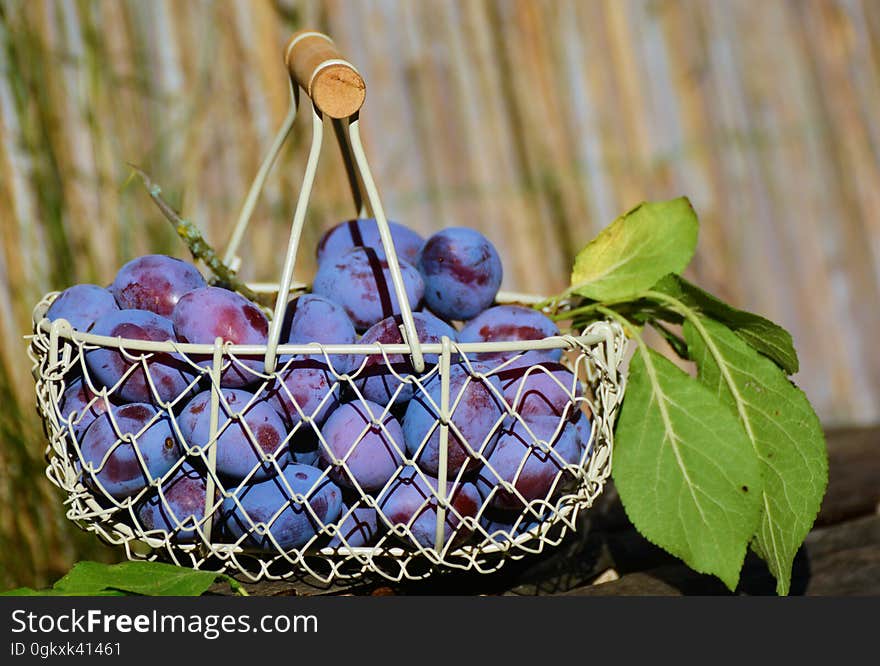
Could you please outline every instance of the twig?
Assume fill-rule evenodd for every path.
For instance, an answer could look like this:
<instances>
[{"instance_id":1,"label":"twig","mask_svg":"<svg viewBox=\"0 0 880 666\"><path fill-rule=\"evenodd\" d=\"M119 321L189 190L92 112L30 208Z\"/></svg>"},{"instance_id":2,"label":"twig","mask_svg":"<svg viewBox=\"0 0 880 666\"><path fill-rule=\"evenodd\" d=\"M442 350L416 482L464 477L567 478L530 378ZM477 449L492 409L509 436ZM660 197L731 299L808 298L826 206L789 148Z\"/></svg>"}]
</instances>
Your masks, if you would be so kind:
<instances>
[{"instance_id":1,"label":"twig","mask_svg":"<svg viewBox=\"0 0 880 666\"><path fill-rule=\"evenodd\" d=\"M216 283L235 291L250 300L265 306L272 305L265 295L259 294L250 289L220 258L215 251L205 239L197 226L182 217L161 195L161 190L144 171L132 164L128 164L142 181L152 199L166 218L174 227L177 233L186 244L194 258L202 261L217 278Z\"/></svg>"}]
</instances>

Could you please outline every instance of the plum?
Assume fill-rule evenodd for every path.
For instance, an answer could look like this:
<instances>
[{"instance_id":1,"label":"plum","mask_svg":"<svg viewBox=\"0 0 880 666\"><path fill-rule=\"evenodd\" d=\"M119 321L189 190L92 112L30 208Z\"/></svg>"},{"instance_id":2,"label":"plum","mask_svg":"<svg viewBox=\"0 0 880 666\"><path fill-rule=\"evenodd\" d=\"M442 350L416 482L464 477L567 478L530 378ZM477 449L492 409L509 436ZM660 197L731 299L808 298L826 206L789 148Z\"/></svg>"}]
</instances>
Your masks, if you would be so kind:
<instances>
[{"instance_id":1,"label":"plum","mask_svg":"<svg viewBox=\"0 0 880 666\"><path fill-rule=\"evenodd\" d=\"M487 541L493 541L502 543L506 541L511 541L540 525L539 521L535 520L533 516L527 515L520 518L520 513L504 516L485 512L480 518L480 525L488 534Z\"/></svg>"},{"instance_id":2,"label":"plum","mask_svg":"<svg viewBox=\"0 0 880 666\"><path fill-rule=\"evenodd\" d=\"M88 332L97 320L111 312L120 310L112 294L106 289L97 285L84 283L71 286L60 293L52 302L46 312L46 317L51 321L62 318L67 320L75 330Z\"/></svg>"},{"instance_id":3,"label":"plum","mask_svg":"<svg viewBox=\"0 0 880 666\"><path fill-rule=\"evenodd\" d=\"M199 344L214 344L217 337L234 344L267 345L268 329L268 320L258 306L236 292L217 287L205 287L192 290L182 296L173 310L172 319L175 333L180 341ZM259 379L258 373L263 372L264 364L262 359L239 358L228 364L221 374L221 386L231 388L241 388ZM211 367L212 359L207 357L197 361L204 367Z\"/></svg>"},{"instance_id":4,"label":"plum","mask_svg":"<svg viewBox=\"0 0 880 666\"><path fill-rule=\"evenodd\" d=\"M328 543L328 547L361 547L372 543L377 536L377 512L374 507L366 506L357 506L353 509L343 506L340 515L342 519L338 528L338 532Z\"/></svg>"},{"instance_id":5,"label":"plum","mask_svg":"<svg viewBox=\"0 0 880 666\"><path fill-rule=\"evenodd\" d=\"M516 359L494 374L500 380L505 400L514 411L522 415L552 415L559 416L570 411L574 405L574 401L582 395L580 384L574 374L560 363L545 360L532 364L527 357L520 357L525 360Z\"/></svg>"},{"instance_id":6,"label":"plum","mask_svg":"<svg viewBox=\"0 0 880 666\"><path fill-rule=\"evenodd\" d=\"M473 229L461 227L449 227L436 233L425 242L417 266L425 284L424 298L428 307L443 319L464 321L474 317L493 303L501 284L503 275L501 260L493 244L481 233Z\"/></svg>"},{"instance_id":7,"label":"plum","mask_svg":"<svg viewBox=\"0 0 880 666\"><path fill-rule=\"evenodd\" d=\"M247 535L242 544L265 551L286 550L302 546L315 536L318 530L338 519L342 508L342 494L340 489L318 469L310 466L293 463L284 468L281 474L264 481L245 483L231 496L224 499L222 504L223 526L234 539Z\"/></svg>"},{"instance_id":8,"label":"plum","mask_svg":"<svg viewBox=\"0 0 880 666\"><path fill-rule=\"evenodd\" d=\"M528 419L511 418L507 422L477 479L477 487L490 506L505 510L518 510L524 507L521 497L527 502L539 499L545 499L553 487L557 477L569 464L575 464L579 461L580 448L574 424L567 420L553 416L533 416ZM502 481L511 484L516 492L510 491L499 485Z\"/></svg>"},{"instance_id":9,"label":"plum","mask_svg":"<svg viewBox=\"0 0 880 666\"><path fill-rule=\"evenodd\" d=\"M505 413L499 380L494 376L482 377L474 376L466 365L459 363L450 366L449 380L449 402L452 427L448 430L447 474L454 474L463 468L469 471L479 466L482 460L492 449L497 432L497 426ZM440 436L439 409L441 402L441 383L439 374L435 374L424 386L425 393L416 393L407 406L402 426L407 450L427 473L437 477L440 468L439 457ZM475 364L474 371L485 369Z\"/></svg>"},{"instance_id":10,"label":"plum","mask_svg":"<svg viewBox=\"0 0 880 666\"><path fill-rule=\"evenodd\" d=\"M331 300L315 294L304 294L289 302L286 308L280 336L281 343L306 344L315 342L325 344L354 344L357 338L354 326L343 308ZM330 355L329 360L336 372L341 374L351 370L356 361L355 357L348 355ZM323 355L311 355L310 357L327 362Z\"/></svg>"},{"instance_id":11,"label":"plum","mask_svg":"<svg viewBox=\"0 0 880 666\"><path fill-rule=\"evenodd\" d=\"M330 415L320 430L326 446L319 449L322 460L330 469L330 477L339 485L352 488L358 487L367 492L380 490L397 470L402 461L404 442L401 426L391 414L382 415L383 407L370 401L344 403Z\"/></svg>"},{"instance_id":12,"label":"plum","mask_svg":"<svg viewBox=\"0 0 880 666\"><path fill-rule=\"evenodd\" d=\"M255 480L265 479L277 471L277 465L282 464L281 453L286 450L284 446L287 432L281 417L267 401L256 399L253 393L240 389L223 389L218 418L218 434L216 442L216 468L219 473L233 479L240 480L250 475ZM212 389L197 394L186 406L178 417L178 424L185 441L191 446L206 446L210 441L210 405ZM263 463L263 455L271 457Z\"/></svg>"},{"instance_id":13,"label":"plum","mask_svg":"<svg viewBox=\"0 0 880 666\"><path fill-rule=\"evenodd\" d=\"M78 378L65 389L60 402L60 411L61 423L65 426L72 426L74 435L79 439L92 422L109 409L110 405L109 401L93 392L82 378Z\"/></svg>"},{"instance_id":14,"label":"plum","mask_svg":"<svg viewBox=\"0 0 880 666\"><path fill-rule=\"evenodd\" d=\"M379 523L381 527L387 521L390 525L407 527L416 543L426 548L433 548L435 544L439 483L436 478L424 475L411 466L406 466L377 499L380 512ZM467 482L457 485L447 481L446 498L449 503L444 522L444 546L454 539L453 546L461 545L473 533L473 528L462 524L463 518L476 518L481 505L481 497L473 483Z\"/></svg>"},{"instance_id":15,"label":"plum","mask_svg":"<svg viewBox=\"0 0 880 666\"><path fill-rule=\"evenodd\" d=\"M177 543L191 543L199 540L199 533L197 527L204 521L207 496L207 476L188 462L184 462L168 479L162 482L160 491L154 492L139 504L136 513L144 531L161 530L169 533L171 541ZM215 491L215 502L220 495Z\"/></svg>"},{"instance_id":16,"label":"plum","mask_svg":"<svg viewBox=\"0 0 880 666\"><path fill-rule=\"evenodd\" d=\"M138 257L128 262L119 269L109 289L121 309L132 309L147 310L168 318L182 296L192 290L207 287L203 277L193 265L184 261L167 255L153 254Z\"/></svg>"},{"instance_id":17,"label":"plum","mask_svg":"<svg viewBox=\"0 0 880 666\"><path fill-rule=\"evenodd\" d=\"M95 420L84 433L81 445L82 465L89 478L86 483L97 489L101 489L111 497L121 500L138 492L169 471L180 457L181 451L167 416L146 403L132 403L118 407L114 406Z\"/></svg>"},{"instance_id":18,"label":"plum","mask_svg":"<svg viewBox=\"0 0 880 666\"><path fill-rule=\"evenodd\" d=\"M338 404L340 389L333 372L323 361L316 358L303 356L294 358L280 370L279 378L267 387L266 400L281 416L290 428L297 426L303 419L303 415L309 417L316 426L320 426L331 412Z\"/></svg>"},{"instance_id":19,"label":"plum","mask_svg":"<svg viewBox=\"0 0 880 666\"><path fill-rule=\"evenodd\" d=\"M376 403L387 404L393 397L395 404L401 404L409 400L413 394L413 386L405 381L413 371L412 365L409 355L387 354L387 361L381 354L369 354L366 358L356 383L366 398ZM443 336L449 337L454 343L457 339L457 331L452 327L430 313L424 312L414 312L413 316L419 343L440 343ZM403 344L403 337L401 332L402 316L385 318L368 329L361 338L360 344ZM425 363L429 366L438 363L438 354L424 355Z\"/></svg>"},{"instance_id":20,"label":"plum","mask_svg":"<svg viewBox=\"0 0 880 666\"><path fill-rule=\"evenodd\" d=\"M558 326L544 314L535 309L517 305L497 305L482 312L466 323L459 334L459 341L463 343L475 343L497 341L515 341L540 340L560 334ZM485 361L502 361L512 358L522 352L516 351L484 352L477 354L477 359ZM529 350L529 358L549 360L558 362L561 358L562 349Z\"/></svg>"},{"instance_id":21,"label":"plum","mask_svg":"<svg viewBox=\"0 0 880 666\"><path fill-rule=\"evenodd\" d=\"M315 276L312 287L312 292L337 303L343 307L357 330L362 332L384 318L401 313L400 308L391 278L390 270L386 260L378 256L373 248L355 247L322 263ZM421 301L424 291L424 283L418 271L408 262L401 260L399 265L409 305L415 309Z\"/></svg>"},{"instance_id":22,"label":"plum","mask_svg":"<svg viewBox=\"0 0 880 666\"><path fill-rule=\"evenodd\" d=\"M164 352L145 352L122 350L109 347L97 347L86 352L85 358L87 367L96 384L114 390L114 395L123 401L161 404L175 401L195 381L196 371L180 354ZM91 332L96 335L128 339L161 342L176 341L172 321L150 311L125 309L112 311L96 321Z\"/></svg>"},{"instance_id":23,"label":"plum","mask_svg":"<svg viewBox=\"0 0 880 666\"><path fill-rule=\"evenodd\" d=\"M384 259L386 255L380 238L377 221L373 218L362 218L342 222L325 232L319 241L317 248L317 260L319 264L329 259L334 259L353 247L372 247L380 259ZM388 224L396 253L399 258L414 264L424 243L422 236L404 225L389 220Z\"/></svg>"}]
</instances>

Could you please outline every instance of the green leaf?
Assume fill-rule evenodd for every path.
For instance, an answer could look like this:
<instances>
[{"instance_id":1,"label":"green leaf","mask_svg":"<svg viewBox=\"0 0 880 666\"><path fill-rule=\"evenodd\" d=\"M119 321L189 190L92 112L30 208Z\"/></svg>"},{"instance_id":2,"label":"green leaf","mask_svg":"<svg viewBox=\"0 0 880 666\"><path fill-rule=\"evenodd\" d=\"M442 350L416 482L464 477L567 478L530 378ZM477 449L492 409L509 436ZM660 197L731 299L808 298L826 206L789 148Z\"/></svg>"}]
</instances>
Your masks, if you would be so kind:
<instances>
[{"instance_id":1,"label":"green leaf","mask_svg":"<svg viewBox=\"0 0 880 666\"><path fill-rule=\"evenodd\" d=\"M740 420L760 461L763 480L761 521L752 548L765 561L776 578L778 595L788 595L793 558L814 522L827 486L828 474L827 448L820 422L804 393L791 383L778 367L746 344L721 323L700 317L695 324L688 320L684 326L685 339L699 370L699 378Z\"/></svg>"},{"instance_id":2,"label":"green leaf","mask_svg":"<svg viewBox=\"0 0 880 666\"><path fill-rule=\"evenodd\" d=\"M611 223L576 256L572 274L570 292L601 301L610 301L630 298L649 288L667 273L679 273L688 265L696 248L698 229L697 217L688 199L681 197L667 201L641 204Z\"/></svg>"},{"instance_id":3,"label":"green leaf","mask_svg":"<svg viewBox=\"0 0 880 666\"><path fill-rule=\"evenodd\" d=\"M695 309L725 324L742 339L759 352L772 360L790 375L798 372L799 362L790 333L780 326L761 316L735 308L677 275L667 275L651 288L671 296L690 308Z\"/></svg>"},{"instance_id":4,"label":"green leaf","mask_svg":"<svg viewBox=\"0 0 880 666\"><path fill-rule=\"evenodd\" d=\"M209 588L219 576L214 572L198 571L160 562L128 561L111 565L87 561L76 563L72 570L55 584L54 588L65 592L89 595L102 590L113 589L132 594L156 596L199 596Z\"/></svg>"},{"instance_id":5,"label":"green leaf","mask_svg":"<svg viewBox=\"0 0 880 666\"><path fill-rule=\"evenodd\" d=\"M731 591L736 587L748 544L756 530L760 516L761 481L758 460L740 423L712 392L659 354L641 344L630 365L626 396L617 426L612 469L615 483L628 516L638 530L648 539L681 559L695 571L717 575Z\"/></svg>"},{"instance_id":6,"label":"green leaf","mask_svg":"<svg viewBox=\"0 0 880 666\"><path fill-rule=\"evenodd\" d=\"M12 596L116 596L128 594L156 596L200 596L217 580L223 580L240 593L244 593L239 583L226 575L207 571L199 571L159 562L139 561L128 561L112 565L82 560L48 590L35 590L28 588L19 588L2 594Z\"/></svg>"}]
</instances>

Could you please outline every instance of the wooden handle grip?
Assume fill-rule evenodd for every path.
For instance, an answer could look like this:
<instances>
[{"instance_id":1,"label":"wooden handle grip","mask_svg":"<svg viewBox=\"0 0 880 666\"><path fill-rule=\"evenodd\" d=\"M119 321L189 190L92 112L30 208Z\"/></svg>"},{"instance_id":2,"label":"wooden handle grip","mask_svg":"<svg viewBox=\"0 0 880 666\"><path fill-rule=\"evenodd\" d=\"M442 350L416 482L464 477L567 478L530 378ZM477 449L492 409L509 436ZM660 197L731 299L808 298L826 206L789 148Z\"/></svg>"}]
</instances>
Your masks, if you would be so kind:
<instances>
[{"instance_id":1,"label":"wooden handle grip","mask_svg":"<svg viewBox=\"0 0 880 666\"><path fill-rule=\"evenodd\" d=\"M363 79L354 67L343 58L330 38L322 33L308 30L302 30L292 34L285 51L285 63L294 81L304 89L317 107L322 113L336 119L346 118L356 113L363 104L365 97L365 84Z\"/></svg>"}]
</instances>

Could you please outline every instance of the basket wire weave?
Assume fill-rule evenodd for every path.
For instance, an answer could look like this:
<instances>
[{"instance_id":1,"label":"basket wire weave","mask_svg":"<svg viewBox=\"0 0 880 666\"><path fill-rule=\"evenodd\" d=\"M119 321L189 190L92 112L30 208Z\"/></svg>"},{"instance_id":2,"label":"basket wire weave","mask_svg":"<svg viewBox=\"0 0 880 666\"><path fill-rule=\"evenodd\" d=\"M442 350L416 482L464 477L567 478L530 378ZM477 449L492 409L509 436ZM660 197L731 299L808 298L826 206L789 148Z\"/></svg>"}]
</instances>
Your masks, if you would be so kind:
<instances>
[{"instance_id":1,"label":"basket wire weave","mask_svg":"<svg viewBox=\"0 0 880 666\"><path fill-rule=\"evenodd\" d=\"M245 580L304 578L325 583L376 574L393 581L422 578L441 568L493 572L510 559L538 553L558 543L573 529L579 511L590 507L610 475L614 424L625 390L625 377L621 369L626 342L619 324L598 321L579 334L526 341L459 343L444 336L440 344L419 341L387 220L360 141L359 114L331 121L343 156L358 216L375 218L400 310L401 344L279 344L284 311L291 296L306 292L309 286L292 282L295 260L323 139L324 113L312 103L312 140L279 284L252 284L253 289L277 297L266 345L235 345L218 338L213 345L112 338L74 330L64 318L50 322L44 315L58 292L47 294L35 308L28 352L33 364L37 406L44 423L48 480L66 493L67 518L110 544L123 546L128 559L164 560L183 566L227 573ZM363 490L348 471L349 457L331 454L320 427L322 411L344 400L366 410L365 429L378 428L402 464L381 490ZM287 439L273 452L265 455L245 416L253 405L230 406L220 379L230 365L251 376L254 398L280 389L296 411ZM530 440L515 476L480 491L481 505L462 508L463 487L474 484L469 466L447 474L450 441L461 442L476 465L494 472L488 459L493 441L512 421L520 424ZM413 454L385 425L399 394L410 390L436 414L440 460L435 480L414 464L428 440ZM236 252L267 177L294 124L299 104L299 88L291 77L289 111L249 191L225 252L224 261L235 269L241 264ZM244 516L243 534L234 537L224 527L232 504L241 515L240 496L251 477L268 468L289 500L270 516ZM538 375L567 398L552 437L540 439L519 412L531 376ZM471 382L489 390L501 413L482 442L468 442L455 421L456 408ZM157 413L139 433L122 432L109 409L125 381L146 381ZM138 439L158 420L167 420L185 455L164 474L153 479L137 445ZM146 477L146 487L128 497L113 497L96 477L118 446L133 450ZM241 427L255 452L253 471L242 480L231 481L217 473L217 441L226 429ZM292 488L283 472L298 441L308 433L328 459L317 481L307 490ZM327 390L320 403L305 412L284 380L301 358L325 363ZM177 517L165 497L185 462L194 462L204 471L204 505L188 516ZM98 467L83 462L81 424L106 410L119 440ZM187 442L180 429L179 414L196 390L210 390L210 434L206 442ZM97 349L117 350L131 365L116 386L102 386L89 373L88 353ZM184 366L192 379L187 389L169 401L160 400L153 369L169 357ZM526 498L520 491L520 474L531 456L554 461L555 475L543 496ZM422 504L406 523L386 515L381 504L395 484L405 483L423 494ZM290 510L307 517L315 532L306 542L289 548L277 542L270 527ZM380 414L362 394L370 360L395 380ZM321 517L318 494L332 484L331 473L352 480L341 513L331 520ZM563 430L585 415L590 428L576 461L562 458L553 446ZM514 367L524 353L558 349L573 381L564 383L545 364ZM159 504L174 529L146 529L137 512L146 500ZM518 508L502 530L491 524L490 500L495 496L510 498ZM65 412L63 394L79 376L91 399L81 411ZM537 297L500 292L497 303L535 304ZM503 393L492 378L513 368L513 389ZM452 366L463 367L467 377L458 393L452 389ZM505 360L489 364L484 355L507 352ZM432 382L439 381L439 403L431 395ZM374 527L359 511L376 512ZM373 533L368 545L359 545L365 533ZM350 367L341 367L340 358L354 359Z\"/></svg>"}]
</instances>

